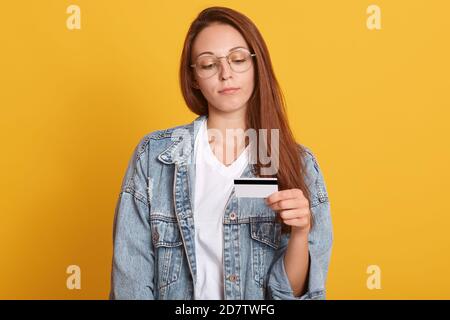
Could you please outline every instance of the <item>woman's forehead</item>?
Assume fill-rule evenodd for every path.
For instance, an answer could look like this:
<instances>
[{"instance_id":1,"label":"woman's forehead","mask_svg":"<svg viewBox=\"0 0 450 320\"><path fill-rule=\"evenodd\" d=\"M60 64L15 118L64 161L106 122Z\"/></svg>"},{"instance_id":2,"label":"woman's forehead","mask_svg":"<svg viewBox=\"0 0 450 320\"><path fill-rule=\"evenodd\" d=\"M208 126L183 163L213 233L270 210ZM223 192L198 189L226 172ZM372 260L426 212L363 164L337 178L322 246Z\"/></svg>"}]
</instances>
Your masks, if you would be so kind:
<instances>
[{"instance_id":1,"label":"woman's forehead","mask_svg":"<svg viewBox=\"0 0 450 320\"><path fill-rule=\"evenodd\" d=\"M237 48L248 48L244 38L242 36L237 30L230 26L226 25L212 25L202 30L198 35L193 45L193 56L195 57L205 53L214 54L218 56L226 55L231 51Z\"/></svg>"}]
</instances>

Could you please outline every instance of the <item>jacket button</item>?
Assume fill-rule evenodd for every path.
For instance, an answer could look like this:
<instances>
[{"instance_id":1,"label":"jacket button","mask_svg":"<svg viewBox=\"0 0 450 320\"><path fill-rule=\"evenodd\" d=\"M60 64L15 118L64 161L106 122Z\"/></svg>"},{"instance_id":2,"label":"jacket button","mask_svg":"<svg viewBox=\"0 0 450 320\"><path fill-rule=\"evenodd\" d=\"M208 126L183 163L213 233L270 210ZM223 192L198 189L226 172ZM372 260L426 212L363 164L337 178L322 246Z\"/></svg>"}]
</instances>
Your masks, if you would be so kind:
<instances>
[{"instance_id":1,"label":"jacket button","mask_svg":"<svg viewBox=\"0 0 450 320\"><path fill-rule=\"evenodd\" d=\"M229 216L230 220L234 220L232 221L236 220L236 213L235 212L231 212Z\"/></svg>"},{"instance_id":2,"label":"jacket button","mask_svg":"<svg viewBox=\"0 0 450 320\"><path fill-rule=\"evenodd\" d=\"M234 282L237 280L237 276L233 274L228 277L229 281Z\"/></svg>"}]
</instances>

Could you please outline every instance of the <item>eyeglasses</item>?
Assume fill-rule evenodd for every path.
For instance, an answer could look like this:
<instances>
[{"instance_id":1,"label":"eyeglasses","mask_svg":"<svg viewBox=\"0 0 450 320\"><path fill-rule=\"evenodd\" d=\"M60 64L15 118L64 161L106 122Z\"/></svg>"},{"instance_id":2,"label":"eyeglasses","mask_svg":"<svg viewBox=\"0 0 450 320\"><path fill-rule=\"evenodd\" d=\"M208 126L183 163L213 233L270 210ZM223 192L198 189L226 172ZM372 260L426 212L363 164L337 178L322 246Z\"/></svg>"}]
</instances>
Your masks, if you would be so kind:
<instances>
[{"instance_id":1,"label":"eyeglasses","mask_svg":"<svg viewBox=\"0 0 450 320\"><path fill-rule=\"evenodd\" d=\"M195 69L195 71L200 78L208 78L214 76L218 72L221 58L226 58L227 61L230 67L233 71L238 73L242 73L246 71L251 67L252 63L252 57L256 56L256 54L242 48L240 48L229 53L227 56L219 57L209 54L198 57L195 64L189 66Z\"/></svg>"}]
</instances>

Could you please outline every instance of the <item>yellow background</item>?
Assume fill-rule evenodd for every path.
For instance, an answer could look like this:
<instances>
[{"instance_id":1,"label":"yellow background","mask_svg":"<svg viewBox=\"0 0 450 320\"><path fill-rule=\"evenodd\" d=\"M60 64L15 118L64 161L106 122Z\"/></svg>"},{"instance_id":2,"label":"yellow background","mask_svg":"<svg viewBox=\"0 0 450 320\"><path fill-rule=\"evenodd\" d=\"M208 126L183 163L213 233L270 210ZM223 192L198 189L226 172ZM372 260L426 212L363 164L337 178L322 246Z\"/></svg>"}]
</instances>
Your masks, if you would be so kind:
<instances>
[{"instance_id":1,"label":"yellow background","mask_svg":"<svg viewBox=\"0 0 450 320\"><path fill-rule=\"evenodd\" d=\"M3 1L0 10L0 107L1 156L0 251L0 298L106 299L109 293L113 214L121 182L131 153L141 137L152 131L190 122L196 117L184 105L178 85L178 65L184 38L190 23L203 8L212 5L225 5L243 12L257 24L268 45L275 70L287 100L289 119L297 139L315 152L324 174L330 197L335 236L327 286L329 299L450 298L450 208L448 197L450 174L450 152L449 147L450 1L377 1L167 1L55 0L25 1ZM366 8L373 3L380 6L382 29L370 31L366 26ZM81 30L68 30L66 9L71 3L81 7ZM81 290L68 290L66 268L72 264L81 266ZM369 290L366 285L368 265L378 265L381 269L381 290Z\"/></svg>"}]
</instances>

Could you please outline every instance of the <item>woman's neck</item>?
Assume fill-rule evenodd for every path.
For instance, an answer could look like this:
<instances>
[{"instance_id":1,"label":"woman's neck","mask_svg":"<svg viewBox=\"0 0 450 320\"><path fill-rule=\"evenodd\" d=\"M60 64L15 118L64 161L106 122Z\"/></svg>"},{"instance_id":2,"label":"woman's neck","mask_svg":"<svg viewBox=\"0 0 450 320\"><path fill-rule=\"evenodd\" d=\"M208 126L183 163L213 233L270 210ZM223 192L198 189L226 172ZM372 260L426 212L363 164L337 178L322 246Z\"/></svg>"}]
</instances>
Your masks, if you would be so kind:
<instances>
[{"instance_id":1,"label":"woman's neck","mask_svg":"<svg viewBox=\"0 0 450 320\"><path fill-rule=\"evenodd\" d=\"M209 110L207 121L208 136L208 140L214 153L219 160L226 165L231 164L241 153L245 148L246 144L245 139L246 121L245 114L245 108L242 111L238 109L238 112L231 113L219 112L216 110Z\"/></svg>"}]
</instances>

